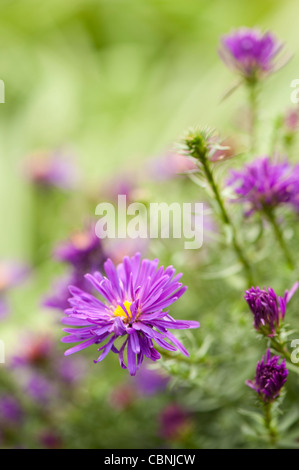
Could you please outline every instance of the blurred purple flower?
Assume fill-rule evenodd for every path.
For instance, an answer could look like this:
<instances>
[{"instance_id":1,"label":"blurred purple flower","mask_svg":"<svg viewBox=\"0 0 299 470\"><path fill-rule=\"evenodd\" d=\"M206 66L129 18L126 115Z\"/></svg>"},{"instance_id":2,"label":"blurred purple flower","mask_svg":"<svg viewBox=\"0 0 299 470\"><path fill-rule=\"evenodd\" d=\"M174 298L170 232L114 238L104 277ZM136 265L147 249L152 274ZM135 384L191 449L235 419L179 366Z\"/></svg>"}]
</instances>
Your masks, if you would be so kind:
<instances>
[{"instance_id":1,"label":"blurred purple flower","mask_svg":"<svg viewBox=\"0 0 299 470\"><path fill-rule=\"evenodd\" d=\"M293 133L297 132L299 128L299 110L297 109L292 109L288 110L284 117L284 119L283 123L286 131L292 134Z\"/></svg>"},{"instance_id":2,"label":"blurred purple flower","mask_svg":"<svg viewBox=\"0 0 299 470\"><path fill-rule=\"evenodd\" d=\"M157 181L162 181L167 180L195 171L197 167L194 161L190 159L186 159L183 155L176 153L170 153L166 155L152 160L147 163L148 169L147 173Z\"/></svg>"},{"instance_id":3,"label":"blurred purple flower","mask_svg":"<svg viewBox=\"0 0 299 470\"><path fill-rule=\"evenodd\" d=\"M262 360L257 363L256 374L254 382L250 381L251 380L246 381L246 386L247 385L258 393L264 402L271 402L275 400L279 395L281 390L287 379L288 373L288 369L286 369L285 360L283 360L279 365L278 362L281 356L273 356L271 359L271 353L269 348L266 354L266 361L263 355Z\"/></svg>"},{"instance_id":4,"label":"blurred purple flower","mask_svg":"<svg viewBox=\"0 0 299 470\"><path fill-rule=\"evenodd\" d=\"M69 306L68 299L70 296L68 286L71 285L78 285L79 288L78 282L82 283L81 282L82 277L75 272L67 276L64 276L55 280L53 284L52 289L53 294L46 296L43 300L42 305L49 308L54 309L61 310L63 311Z\"/></svg>"},{"instance_id":5,"label":"blurred purple flower","mask_svg":"<svg viewBox=\"0 0 299 470\"><path fill-rule=\"evenodd\" d=\"M43 366L49 361L54 350L54 340L44 333L40 334L31 334L21 339L22 348L18 355L14 356L12 359L12 367L27 366Z\"/></svg>"},{"instance_id":6,"label":"blurred purple flower","mask_svg":"<svg viewBox=\"0 0 299 470\"><path fill-rule=\"evenodd\" d=\"M4 319L6 317L9 312L9 307L7 303L4 299L0 297L0 320Z\"/></svg>"},{"instance_id":7,"label":"blurred purple flower","mask_svg":"<svg viewBox=\"0 0 299 470\"><path fill-rule=\"evenodd\" d=\"M86 230L80 232L76 232L72 234L69 240L58 245L54 252L54 256L60 261L65 262L73 266L77 271L84 272L98 270L102 267L105 257L101 239L96 235L94 226L90 225Z\"/></svg>"},{"instance_id":8,"label":"blurred purple flower","mask_svg":"<svg viewBox=\"0 0 299 470\"><path fill-rule=\"evenodd\" d=\"M10 395L2 395L0 398L0 422L2 421L16 424L20 422L22 420L23 416L23 411L19 402L19 401L12 396Z\"/></svg>"},{"instance_id":9,"label":"blurred purple flower","mask_svg":"<svg viewBox=\"0 0 299 470\"><path fill-rule=\"evenodd\" d=\"M84 376L85 370L85 366L84 361L80 358L72 358L72 360L64 358L60 358L60 360L56 361L54 366L59 378L64 382L70 385L74 383L79 381Z\"/></svg>"},{"instance_id":10,"label":"blurred purple flower","mask_svg":"<svg viewBox=\"0 0 299 470\"><path fill-rule=\"evenodd\" d=\"M28 275L29 271L28 267L17 262L13 261L1 261L0 264L0 319L5 317L9 312L9 306L6 300L6 295L9 290L17 285Z\"/></svg>"},{"instance_id":11,"label":"blurred purple flower","mask_svg":"<svg viewBox=\"0 0 299 470\"><path fill-rule=\"evenodd\" d=\"M237 202L246 203L249 205L249 209L245 214L247 217L256 211L271 210L282 204L289 204L296 206L299 193L299 166L294 168L286 161L283 163L273 163L268 156L263 158L259 158L249 164L241 171L231 171L231 177L226 184L233 186L235 192L238 197Z\"/></svg>"},{"instance_id":12,"label":"blurred purple flower","mask_svg":"<svg viewBox=\"0 0 299 470\"><path fill-rule=\"evenodd\" d=\"M118 355L121 367L127 369L124 360L124 351L127 346L127 356L128 368L130 375L135 375L143 360L144 356L154 361L158 360L161 356L154 348L153 341L159 346L171 351L179 350L188 357L188 352L184 347L168 329L182 329L199 327L199 322L174 320L165 309L178 299L186 290L179 281L181 274L174 277L176 271L171 266L158 268L159 259L151 260L143 259L140 265L140 253L131 258L127 257L116 268L109 258L104 265L107 277L103 277L100 273L88 274L85 277L104 298L105 303L76 287L70 287L70 291L73 296L69 301L72 308L66 310L67 317L63 319L63 323L80 328L65 328L64 331L70 335L65 337L61 340L66 343L83 342L67 350L65 356L74 353L94 344L99 344L110 337L106 344L98 349L102 353L94 363L101 362L110 350ZM114 346L114 342L121 336L126 338L119 350ZM170 341L173 345L169 344L166 340Z\"/></svg>"},{"instance_id":13,"label":"blurred purple flower","mask_svg":"<svg viewBox=\"0 0 299 470\"><path fill-rule=\"evenodd\" d=\"M41 445L46 448L49 449L58 449L62 447L62 441L61 437L57 434L57 432L50 429L49 429L42 431L39 436L39 440Z\"/></svg>"},{"instance_id":14,"label":"blurred purple flower","mask_svg":"<svg viewBox=\"0 0 299 470\"><path fill-rule=\"evenodd\" d=\"M108 199L112 201L117 201L119 196L126 196L127 203L135 200L134 193L138 191L138 184L139 175L134 172L134 179L131 173L126 171L117 173L114 177L109 179L101 185L100 197L104 199Z\"/></svg>"},{"instance_id":15,"label":"blurred purple flower","mask_svg":"<svg viewBox=\"0 0 299 470\"><path fill-rule=\"evenodd\" d=\"M248 81L253 82L265 77L277 69L276 60L278 54L281 50L283 46L281 42L270 32L263 33L257 29L243 27L222 37L219 54L224 63L231 69L239 74Z\"/></svg>"},{"instance_id":16,"label":"blurred purple flower","mask_svg":"<svg viewBox=\"0 0 299 470\"><path fill-rule=\"evenodd\" d=\"M170 379L170 377L160 371L150 369L146 366L142 366L139 371L136 377L135 381L137 389L142 395L146 395L150 396L162 391L165 390Z\"/></svg>"},{"instance_id":17,"label":"blurred purple flower","mask_svg":"<svg viewBox=\"0 0 299 470\"><path fill-rule=\"evenodd\" d=\"M71 272L66 276L62 277L55 282L52 289L53 293L45 298L42 304L46 307L60 310L64 310L69 307L68 299L70 296L69 289L69 285L75 286L90 293L93 291L92 285L84 278L84 274L88 272L92 273L96 271L102 270L104 262L107 257L104 251L101 239L97 238L94 227L91 223L87 229L81 232L74 233L69 240L59 245L54 252L54 256L60 261L69 264L71 268Z\"/></svg>"},{"instance_id":18,"label":"blurred purple flower","mask_svg":"<svg viewBox=\"0 0 299 470\"><path fill-rule=\"evenodd\" d=\"M34 373L29 379L26 387L26 391L31 398L37 402L42 405L47 404L54 395L54 389L53 385L48 378L45 377L38 373Z\"/></svg>"},{"instance_id":19,"label":"blurred purple flower","mask_svg":"<svg viewBox=\"0 0 299 470\"><path fill-rule=\"evenodd\" d=\"M25 174L30 181L39 186L45 188L57 187L61 189L73 189L78 181L78 174L73 161L70 157L58 151L52 152L42 152L31 155L25 162Z\"/></svg>"},{"instance_id":20,"label":"blurred purple flower","mask_svg":"<svg viewBox=\"0 0 299 470\"><path fill-rule=\"evenodd\" d=\"M191 428L192 424L191 420L190 415L185 409L180 406L176 404L170 404L163 410L160 416L160 431L161 435L164 439L171 440L177 440L182 438Z\"/></svg>"},{"instance_id":21,"label":"blurred purple flower","mask_svg":"<svg viewBox=\"0 0 299 470\"><path fill-rule=\"evenodd\" d=\"M28 267L25 266L20 263L12 261L0 261L0 293L8 290L16 285L20 282L25 278L29 271Z\"/></svg>"},{"instance_id":22,"label":"blurred purple flower","mask_svg":"<svg viewBox=\"0 0 299 470\"><path fill-rule=\"evenodd\" d=\"M254 316L254 327L258 330L260 330L268 336L274 336L279 325L285 316L287 304L295 293L299 286L297 281L293 286L290 291L285 291L284 297L278 297L273 289L269 287L267 292L265 288L262 290L258 287L253 287L247 290L244 297L250 308L250 309Z\"/></svg>"}]
</instances>

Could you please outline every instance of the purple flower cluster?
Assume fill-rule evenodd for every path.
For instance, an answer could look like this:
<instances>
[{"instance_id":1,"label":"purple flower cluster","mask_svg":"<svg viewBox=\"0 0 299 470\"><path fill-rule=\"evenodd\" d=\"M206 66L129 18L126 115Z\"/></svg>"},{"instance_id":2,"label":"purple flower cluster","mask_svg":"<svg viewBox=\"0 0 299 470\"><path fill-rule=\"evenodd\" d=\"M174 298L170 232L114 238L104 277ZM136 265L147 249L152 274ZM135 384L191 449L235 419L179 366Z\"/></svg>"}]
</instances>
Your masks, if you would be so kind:
<instances>
[{"instance_id":1,"label":"purple flower cluster","mask_svg":"<svg viewBox=\"0 0 299 470\"><path fill-rule=\"evenodd\" d=\"M287 379L288 374L288 370L285 364L285 359L279 365L278 362L281 356L273 356L271 359L271 353L269 348L266 355L266 361L263 355L262 360L257 363L256 374L254 382L250 381L246 381L246 384L257 392L263 400L265 402L271 402L276 399L279 395L281 390Z\"/></svg>"},{"instance_id":2,"label":"purple flower cluster","mask_svg":"<svg viewBox=\"0 0 299 470\"><path fill-rule=\"evenodd\" d=\"M286 161L283 163L272 163L269 157L263 157L258 159L247 165L242 171L232 171L231 177L228 181L228 185L234 186L235 193L238 197L237 202L246 203L249 205L249 210L245 213L246 217L257 211L271 210L282 204L289 204L297 209L299 206L299 166L293 167Z\"/></svg>"},{"instance_id":3,"label":"purple flower cluster","mask_svg":"<svg viewBox=\"0 0 299 470\"><path fill-rule=\"evenodd\" d=\"M101 270L104 262L106 258L101 241L96 234L93 226L91 224L85 231L74 233L67 242L61 243L55 250L54 255L59 261L64 262L70 266L71 272L66 276L59 279L53 289L55 294L48 297L44 300L43 305L50 308L61 310L65 310L68 306L69 291L68 286L71 285L76 286L89 292L92 292L92 286L88 283L84 277L85 273Z\"/></svg>"},{"instance_id":4,"label":"purple flower cluster","mask_svg":"<svg viewBox=\"0 0 299 470\"><path fill-rule=\"evenodd\" d=\"M276 69L275 60L282 47L282 43L270 32L263 33L257 29L253 29L242 27L237 30L232 32L221 39L221 45L219 50L219 54L224 63L248 81L253 82L268 75Z\"/></svg>"},{"instance_id":5,"label":"purple flower cluster","mask_svg":"<svg viewBox=\"0 0 299 470\"><path fill-rule=\"evenodd\" d=\"M297 289L298 289L299 284L298 282L293 285L290 291L285 291L284 297L277 296L274 290L269 287L268 290L257 287L256 288L252 287L248 290L246 292L244 297L249 306L254 318L254 327L258 330L263 332L269 336L273 336L278 328L280 323L284 318L287 304Z\"/></svg>"},{"instance_id":6,"label":"purple flower cluster","mask_svg":"<svg viewBox=\"0 0 299 470\"><path fill-rule=\"evenodd\" d=\"M153 361L157 360L162 356L154 347L153 341L160 347L170 351L180 350L184 355L188 356L187 350L168 329L175 329L198 328L200 323L193 321L174 320L165 309L183 295L186 289L179 281L181 274L175 275L175 270L171 265L165 269L162 265L158 268L159 260L140 259L140 253L130 258L126 256L116 268L109 258L104 265L107 278L99 273L86 274L86 278L99 294L104 298L104 302L89 293L74 286L69 287L72 296L69 300L71 307L66 310L67 317L61 321L66 324L76 328L65 328L64 331L70 335L65 337L61 341L68 343L82 342L66 351L65 356L74 353L94 344L98 344L108 339L106 343L97 350L102 352L95 363L102 361L110 351L118 354L120 364L123 369L127 368L124 359L124 352L127 351L127 362L130 375L135 375L143 360L144 356ZM125 338L119 350L114 343L121 337Z\"/></svg>"}]
</instances>

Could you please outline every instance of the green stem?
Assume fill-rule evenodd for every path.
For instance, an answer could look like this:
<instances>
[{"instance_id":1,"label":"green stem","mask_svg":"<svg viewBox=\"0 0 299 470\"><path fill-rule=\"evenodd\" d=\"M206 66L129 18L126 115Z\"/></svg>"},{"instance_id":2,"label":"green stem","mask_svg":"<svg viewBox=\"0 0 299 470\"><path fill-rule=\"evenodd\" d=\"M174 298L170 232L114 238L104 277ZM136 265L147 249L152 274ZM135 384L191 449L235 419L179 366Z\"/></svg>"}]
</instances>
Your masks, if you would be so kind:
<instances>
[{"instance_id":1,"label":"green stem","mask_svg":"<svg viewBox=\"0 0 299 470\"><path fill-rule=\"evenodd\" d=\"M249 99L251 115L251 119L250 140L250 151L252 154L256 152L257 131L258 113L258 87L257 83L254 81L248 83Z\"/></svg>"},{"instance_id":2,"label":"green stem","mask_svg":"<svg viewBox=\"0 0 299 470\"><path fill-rule=\"evenodd\" d=\"M293 362L292 360L290 351L289 351L287 346L284 341L281 340L279 333L275 336L270 338L271 343L271 347L277 352L284 357L288 363L294 365L293 369L295 370L299 368L299 362Z\"/></svg>"},{"instance_id":3,"label":"green stem","mask_svg":"<svg viewBox=\"0 0 299 470\"><path fill-rule=\"evenodd\" d=\"M272 412L272 403L264 403L264 422L269 438L271 444L275 446L277 439L277 431L274 425L273 424L272 415L271 410Z\"/></svg>"},{"instance_id":4,"label":"green stem","mask_svg":"<svg viewBox=\"0 0 299 470\"><path fill-rule=\"evenodd\" d=\"M264 213L266 216L270 224L271 225L277 240L286 259L288 265L290 269L294 269L294 265L291 254L290 253L284 239L283 235L275 217L274 212L272 209L264 208Z\"/></svg>"},{"instance_id":5,"label":"green stem","mask_svg":"<svg viewBox=\"0 0 299 470\"><path fill-rule=\"evenodd\" d=\"M215 181L207 160L203 158L201 161L205 175L210 186L212 190L219 208L221 217L224 224L230 228L232 235L232 243L235 251L245 271L249 287L253 285L253 281L251 268L249 263L238 241L235 228L231 220L229 215L226 210L224 204L220 195L219 190Z\"/></svg>"}]
</instances>

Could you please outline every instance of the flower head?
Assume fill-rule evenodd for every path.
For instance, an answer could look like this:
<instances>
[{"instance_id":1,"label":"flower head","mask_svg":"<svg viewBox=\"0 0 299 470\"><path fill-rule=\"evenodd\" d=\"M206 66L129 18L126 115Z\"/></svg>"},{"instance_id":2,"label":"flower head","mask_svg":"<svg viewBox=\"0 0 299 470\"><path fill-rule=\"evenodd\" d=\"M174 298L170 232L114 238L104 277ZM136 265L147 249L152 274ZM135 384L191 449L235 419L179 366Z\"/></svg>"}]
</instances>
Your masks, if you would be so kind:
<instances>
[{"instance_id":1,"label":"flower head","mask_svg":"<svg viewBox=\"0 0 299 470\"><path fill-rule=\"evenodd\" d=\"M250 82L254 82L268 75L277 69L275 60L282 47L282 43L270 32L263 33L257 29L253 29L243 27L222 37L219 52L220 57L227 66L237 72L245 79Z\"/></svg>"},{"instance_id":2,"label":"flower head","mask_svg":"<svg viewBox=\"0 0 299 470\"><path fill-rule=\"evenodd\" d=\"M271 353L269 348L266 355L266 361L263 355L262 360L257 363L256 374L254 382L250 381L246 381L246 383L250 388L254 389L263 400L265 402L271 402L276 399L279 395L281 390L287 379L288 374L288 370L285 364L285 359L279 365L278 362L281 356L273 356L271 359Z\"/></svg>"},{"instance_id":3,"label":"flower head","mask_svg":"<svg viewBox=\"0 0 299 470\"><path fill-rule=\"evenodd\" d=\"M84 277L84 273L102 270L103 264L107 257L104 251L101 239L97 236L93 225L92 224L82 231L73 233L68 240L59 244L54 252L56 259L69 265L71 269L67 275L57 279L53 288L54 294L51 294L43 300L43 306L54 309L65 310L69 305L68 301L69 295L69 286L72 285L88 292L92 292L92 286Z\"/></svg>"},{"instance_id":4,"label":"flower head","mask_svg":"<svg viewBox=\"0 0 299 470\"><path fill-rule=\"evenodd\" d=\"M86 272L100 269L101 266L104 260L104 255L101 239L96 235L94 227L91 224L87 229L73 233L67 241L60 244L55 250L54 255L59 261L65 262L73 266L77 270Z\"/></svg>"},{"instance_id":5,"label":"flower head","mask_svg":"<svg viewBox=\"0 0 299 470\"><path fill-rule=\"evenodd\" d=\"M86 278L99 294L103 297L104 301L76 287L69 287L72 296L69 300L71 308L66 310L67 317L63 319L63 323L80 328L67 328L63 330L70 335L61 340L68 343L84 341L66 351L65 356L74 353L94 344L98 344L108 340L105 344L98 349L101 353L95 363L102 361L110 351L118 354L121 367L126 369L123 352L127 351L127 362L130 375L135 375L143 360L144 356L154 361L158 360L161 356L154 346L153 341L160 347L172 351L178 350L188 357L188 352L168 329L182 329L199 327L199 322L174 320L165 309L182 296L186 289L179 281L181 274L175 275L175 269L171 266L158 268L159 259L152 260L145 259L140 260L140 253L130 258L126 256L116 268L109 258L104 265L107 278L99 273L86 274ZM123 340L119 350L114 344L121 336Z\"/></svg>"},{"instance_id":6,"label":"flower head","mask_svg":"<svg viewBox=\"0 0 299 470\"><path fill-rule=\"evenodd\" d=\"M221 139L220 136L216 135L212 129L208 128L195 128L188 131L183 139L180 149L182 154L193 158L194 162L204 164L208 161L214 163L221 162L230 158L232 158L234 152L229 145L225 145L229 142Z\"/></svg>"},{"instance_id":7,"label":"flower head","mask_svg":"<svg viewBox=\"0 0 299 470\"><path fill-rule=\"evenodd\" d=\"M280 322L284 319L287 304L297 289L299 285L297 281L290 291L285 291L284 297L277 296L274 290L269 287L268 290L253 287L246 291L244 297L250 308L250 309L254 316L254 327L258 330L264 332L266 335L271 336L275 335L276 330L279 326Z\"/></svg>"},{"instance_id":8,"label":"flower head","mask_svg":"<svg viewBox=\"0 0 299 470\"><path fill-rule=\"evenodd\" d=\"M33 400L42 405L47 404L54 395L55 389L52 382L48 378L44 376L39 373L35 372L29 379L26 388L26 392Z\"/></svg>"},{"instance_id":9,"label":"flower head","mask_svg":"<svg viewBox=\"0 0 299 470\"><path fill-rule=\"evenodd\" d=\"M25 172L28 179L37 186L45 188L57 187L61 189L71 189L76 185L78 178L77 172L73 162L67 156L62 154L59 152L41 152L31 155L30 157L26 162Z\"/></svg>"},{"instance_id":10,"label":"flower head","mask_svg":"<svg viewBox=\"0 0 299 470\"><path fill-rule=\"evenodd\" d=\"M167 406L162 412L160 416L160 431L161 435L164 439L178 441L191 431L192 427L192 422L190 414L187 410L176 404L172 403Z\"/></svg>"},{"instance_id":11,"label":"flower head","mask_svg":"<svg viewBox=\"0 0 299 470\"><path fill-rule=\"evenodd\" d=\"M23 411L20 404L19 403L15 398L9 395L4 395L0 397L0 421L8 423L12 423L16 424L20 422L22 420L23 416Z\"/></svg>"},{"instance_id":12,"label":"flower head","mask_svg":"<svg viewBox=\"0 0 299 470\"><path fill-rule=\"evenodd\" d=\"M288 204L295 205L295 201L299 193L299 167L292 168L288 162L280 163L275 163L271 162L269 157L263 157L258 159L247 165L242 171L232 171L231 177L228 181L228 185L234 186L234 191L238 197L237 202L246 203L250 206L244 215L248 216L256 211L271 210L282 204Z\"/></svg>"}]
</instances>

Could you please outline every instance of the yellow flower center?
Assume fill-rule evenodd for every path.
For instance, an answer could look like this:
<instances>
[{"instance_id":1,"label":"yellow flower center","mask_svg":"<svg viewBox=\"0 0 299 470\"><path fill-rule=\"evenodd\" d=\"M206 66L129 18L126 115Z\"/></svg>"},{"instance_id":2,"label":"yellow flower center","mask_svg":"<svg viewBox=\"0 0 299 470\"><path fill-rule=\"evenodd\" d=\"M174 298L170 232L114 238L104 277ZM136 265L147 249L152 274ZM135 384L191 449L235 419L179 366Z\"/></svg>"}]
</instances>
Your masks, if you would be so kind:
<instances>
[{"instance_id":1,"label":"yellow flower center","mask_svg":"<svg viewBox=\"0 0 299 470\"><path fill-rule=\"evenodd\" d=\"M117 316L122 317L127 320L128 316L131 320L132 316L132 315L130 311L130 307L132 303L133 302L128 301L124 301L123 304L125 308L128 315L126 315L126 314L122 307L119 304L117 307L114 311L114 315Z\"/></svg>"}]
</instances>

